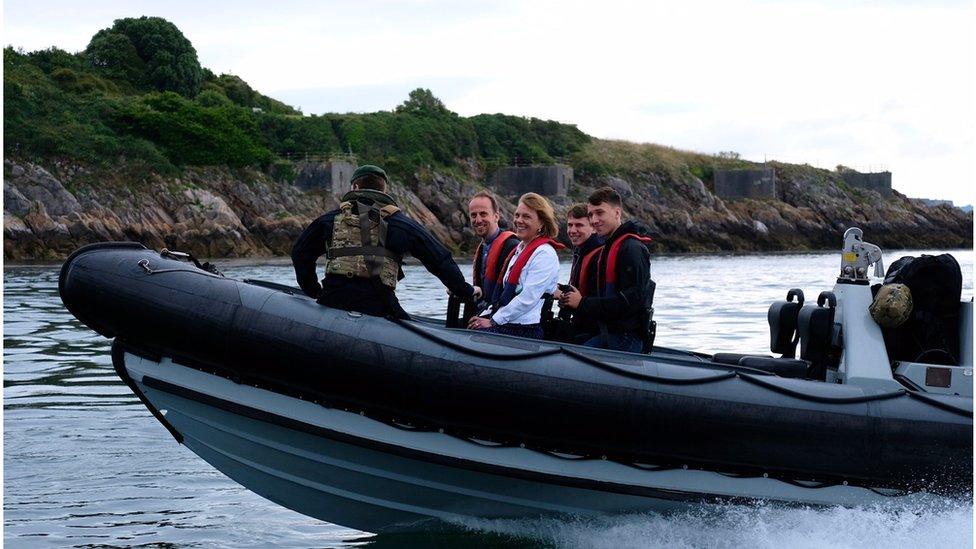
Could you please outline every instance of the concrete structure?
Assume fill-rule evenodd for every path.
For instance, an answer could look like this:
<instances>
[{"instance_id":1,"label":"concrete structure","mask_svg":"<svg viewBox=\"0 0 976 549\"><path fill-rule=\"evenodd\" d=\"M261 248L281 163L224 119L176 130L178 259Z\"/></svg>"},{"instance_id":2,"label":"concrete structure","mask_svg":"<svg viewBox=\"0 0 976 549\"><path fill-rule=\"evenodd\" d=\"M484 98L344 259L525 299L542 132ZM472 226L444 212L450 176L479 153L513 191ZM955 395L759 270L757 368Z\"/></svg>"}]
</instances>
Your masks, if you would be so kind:
<instances>
[{"instance_id":1,"label":"concrete structure","mask_svg":"<svg viewBox=\"0 0 976 549\"><path fill-rule=\"evenodd\" d=\"M891 172L862 173L852 170L844 170L839 173L846 184L852 187L860 188L875 191L886 197L890 197L892 193L891 178Z\"/></svg>"},{"instance_id":2,"label":"concrete structure","mask_svg":"<svg viewBox=\"0 0 976 549\"><path fill-rule=\"evenodd\" d=\"M777 198L776 189L775 170L771 168L756 169L714 170L714 192L716 196L725 199L760 198Z\"/></svg>"},{"instance_id":3,"label":"concrete structure","mask_svg":"<svg viewBox=\"0 0 976 549\"><path fill-rule=\"evenodd\" d=\"M489 184L501 194L518 195L528 192L535 192L544 196L557 197L565 197L569 187L573 182L573 169L565 165L548 166L504 167L499 169L490 177Z\"/></svg>"},{"instance_id":4,"label":"concrete structure","mask_svg":"<svg viewBox=\"0 0 976 549\"><path fill-rule=\"evenodd\" d=\"M336 195L341 195L351 190L351 177L356 168L355 164L346 160L331 160L326 162L314 161L300 161L296 163L295 168L296 174L295 185L304 190L322 190L329 191Z\"/></svg>"}]
</instances>

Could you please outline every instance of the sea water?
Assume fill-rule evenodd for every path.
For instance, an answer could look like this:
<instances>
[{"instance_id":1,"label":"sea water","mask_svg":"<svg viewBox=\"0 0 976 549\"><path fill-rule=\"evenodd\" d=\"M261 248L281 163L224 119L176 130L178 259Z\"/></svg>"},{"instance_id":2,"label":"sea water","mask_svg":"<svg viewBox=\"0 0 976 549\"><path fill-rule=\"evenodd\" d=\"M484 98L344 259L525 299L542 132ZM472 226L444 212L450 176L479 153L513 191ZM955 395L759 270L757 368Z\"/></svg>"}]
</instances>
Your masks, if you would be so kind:
<instances>
[{"instance_id":1,"label":"sea water","mask_svg":"<svg viewBox=\"0 0 976 549\"><path fill-rule=\"evenodd\" d=\"M3 284L4 398L4 540L9 547L74 546L263 547L439 546L444 547L868 547L901 548L973 546L973 501L965 499L922 504L898 503L880 507L811 509L768 505L704 507L692 512L665 516L641 514L612 517L521 520L472 520L461 523L462 533L376 536L312 519L273 504L239 486L173 440L114 374L109 354L110 342L81 325L65 310L57 294L58 265L5 267ZM767 306L794 287L803 289L809 302L834 285L840 254L806 254L692 255L655 257L652 271L658 284L655 302L659 345L710 352L768 352ZM427 316L444 316L447 298L443 287L420 266L407 266L397 292L406 311ZM285 260L217 262L227 276L294 284L293 270ZM951 252L962 264L965 299L973 296L973 251ZM886 261L918 252L887 252ZM569 265L564 263L562 280L567 278Z\"/></svg>"}]
</instances>

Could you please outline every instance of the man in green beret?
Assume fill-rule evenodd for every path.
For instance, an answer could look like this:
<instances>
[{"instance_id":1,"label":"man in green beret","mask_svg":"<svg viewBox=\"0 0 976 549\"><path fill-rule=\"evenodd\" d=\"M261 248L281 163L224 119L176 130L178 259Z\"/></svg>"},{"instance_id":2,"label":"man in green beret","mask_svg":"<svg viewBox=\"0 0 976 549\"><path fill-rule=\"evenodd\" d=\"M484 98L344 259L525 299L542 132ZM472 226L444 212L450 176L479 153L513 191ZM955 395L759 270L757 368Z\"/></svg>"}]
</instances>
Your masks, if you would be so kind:
<instances>
[{"instance_id":1,"label":"man in green beret","mask_svg":"<svg viewBox=\"0 0 976 549\"><path fill-rule=\"evenodd\" d=\"M408 253L417 259L455 295L467 300L474 296L474 288L465 281L449 250L419 224L405 215L391 196L386 193L388 178L383 168L369 164L357 167L352 177L352 190L341 197L340 207L317 218L300 235L293 246L291 255L298 283L306 294L317 299L323 305L378 316L410 317L403 311L395 294L396 283L404 276L401 267L403 256ZM323 254L327 257L325 277L320 285L316 273L316 261Z\"/></svg>"}]
</instances>

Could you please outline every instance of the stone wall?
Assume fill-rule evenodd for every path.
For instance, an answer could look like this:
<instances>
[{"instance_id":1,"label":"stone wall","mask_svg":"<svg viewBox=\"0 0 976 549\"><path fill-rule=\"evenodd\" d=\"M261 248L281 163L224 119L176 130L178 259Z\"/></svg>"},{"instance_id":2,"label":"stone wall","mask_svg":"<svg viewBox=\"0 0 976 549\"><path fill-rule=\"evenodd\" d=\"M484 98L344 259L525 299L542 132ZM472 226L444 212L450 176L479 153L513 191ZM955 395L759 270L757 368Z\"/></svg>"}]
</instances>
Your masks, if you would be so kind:
<instances>
[{"instance_id":1,"label":"stone wall","mask_svg":"<svg viewBox=\"0 0 976 549\"><path fill-rule=\"evenodd\" d=\"M891 172L863 173L851 170L846 170L841 172L841 176L846 184L853 187L861 188L878 192L885 197L890 197L892 193L891 178Z\"/></svg>"},{"instance_id":2,"label":"stone wall","mask_svg":"<svg viewBox=\"0 0 976 549\"><path fill-rule=\"evenodd\" d=\"M714 185L715 195L724 199L759 198L777 198L775 172L773 168L758 169L718 170L714 171Z\"/></svg>"},{"instance_id":3,"label":"stone wall","mask_svg":"<svg viewBox=\"0 0 976 549\"><path fill-rule=\"evenodd\" d=\"M498 169L490 178L489 184L501 194L506 195L519 195L529 192L535 192L544 196L553 197L565 197L570 186L573 182L573 168L563 165L555 165L553 166L507 167Z\"/></svg>"},{"instance_id":4,"label":"stone wall","mask_svg":"<svg viewBox=\"0 0 976 549\"><path fill-rule=\"evenodd\" d=\"M312 161L301 161L295 164L296 177L295 185L304 190L324 190L340 196L351 189L351 177L356 168L355 164L345 161L316 162Z\"/></svg>"}]
</instances>

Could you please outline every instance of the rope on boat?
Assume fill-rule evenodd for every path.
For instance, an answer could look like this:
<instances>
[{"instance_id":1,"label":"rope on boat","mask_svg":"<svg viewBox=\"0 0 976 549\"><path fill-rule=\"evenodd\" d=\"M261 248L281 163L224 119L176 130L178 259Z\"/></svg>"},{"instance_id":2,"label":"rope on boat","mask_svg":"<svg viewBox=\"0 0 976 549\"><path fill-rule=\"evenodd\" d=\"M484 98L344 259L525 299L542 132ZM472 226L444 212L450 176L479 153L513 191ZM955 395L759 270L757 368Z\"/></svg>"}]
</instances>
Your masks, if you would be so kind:
<instances>
[{"instance_id":1,"label":"rope on boat","mask_svg":"<svg viewBox=\"0 0 976 549\"><path fill-rule=\"evenodd\" d=\"M629 460L615 459L606 455L597 456L592 454L568 454L552 450L534 447L524 444L518 444L503 442L497 442L448 432L443 429L428 429L413 425L406 425L390 420L367 416L371 419L391 426L398 429L413 432L437 432L458 440L482 447L491 448L503 448L507 449L516 448L525 449L559 459L567 461L607 461L639 470L653 472L658 471L689 470L689 465L655 465ZM891 489L886 492L866 485L850 484L847 480L836 482L804 481L791 478L778 474L765 472L752 474L742 473L732 473L702 469L695 469L703 471L716 473L729 478L746 479L768 478L786 483L800 488L813 489L819 489L840 486L848 486L866 489L885 497L897 497L907 495L910 491L898 489Z\"/></svg>"},{"instance_id":2,"label":"rope on boat","mask_svg":"<svg viewBox=\"0 0 976 549\"><path fill-rule=\"evenodd\" d=\"M717 375L698 378L668 378L634 371L608 364L570 349L560 346L550 349L526 353L514 354L498 354L467 347L440 337L400 319L390 318L393 322L424 338L466 355L502 361L527 360L559 354L564 354L590 365L621 376L667 384L676 385L704 384L733 378L737 374L732 371L725 371Z\"/></svg>"},{"instance_id":3,"label":"rope on boat","mask_svg":"<svg viewBox=\"0 0 976 549\"><path fill-rule=\"evenodd\" d=\"M903 396L908 392L904 389L899 389L889 392L870 395L866 395L846 397L828 397L809 394L794 390L771 383L751 375L739 373L739 377L743 380L779 393L810 401L821 403L842 404L857 404L889 399Z\"/></svg>"},{"instance_id":4,"label":"rope on boat","mask_svg":"<svg viewBox=\"0 0 976 549\"><path fill-rule=\"evenodd\" d=\"M960 415L964 417L973 418L973 411L963 408L955 406L919 392L909 391L908 394L911 397L941 409Z\"/></svg>"},{"instance_id":5,"label":"rope on boat","mask_svg":"<svg viewBox=\"0 0 976 549\"><path fill-rule=\"evenodd\" d=\"M390 318L391 321L424 338L466 355L502 361L519 360L526 360L559 354L564 354L586 364L617 375L669 385L693 385L711 383L738 377L747 382L784 395L813 402L831 404L859 404L897 398L907 395L929 404L966 417L973 417L972 411L956 407L925 395L903 389L887 392L867 395L832 397L810 394L784 387L762 378L774 376L768 372L756 369L743 370L742 366L734 370L727 370L717 375L694 378L670 378L643 373L612 365L560 345L554 348L540 351L517 354L497 354L467 347L441 337L401 319Z\"/></svg>"}]
</instances>

